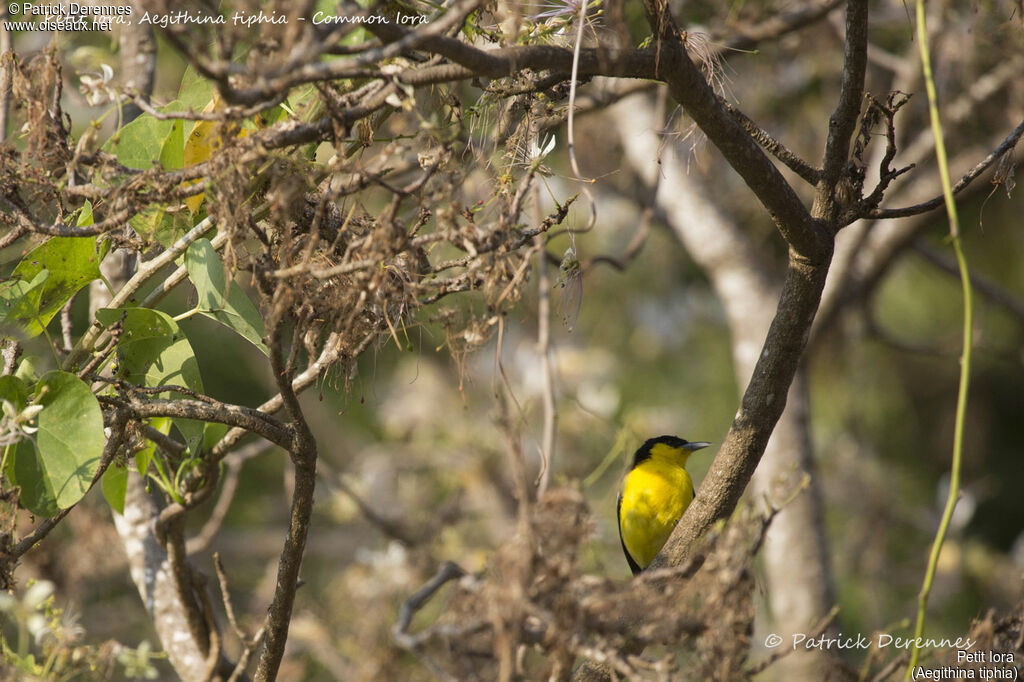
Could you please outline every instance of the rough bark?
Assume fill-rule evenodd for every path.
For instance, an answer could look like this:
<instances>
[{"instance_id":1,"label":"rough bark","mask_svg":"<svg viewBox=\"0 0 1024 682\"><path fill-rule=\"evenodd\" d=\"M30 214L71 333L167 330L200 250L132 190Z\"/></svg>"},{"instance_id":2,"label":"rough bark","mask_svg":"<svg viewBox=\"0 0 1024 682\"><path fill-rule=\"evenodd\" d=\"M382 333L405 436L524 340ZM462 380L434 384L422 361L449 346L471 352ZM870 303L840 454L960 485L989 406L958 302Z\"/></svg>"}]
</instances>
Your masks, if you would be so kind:
<instances>
[{"instance_id":1,"label":"rough bark","mask_svg":"<svg viewBox=\"0 0 1024 682\"><path fill-rule=\"evenodd\" d=\"M123 515L114 515L115 526L128 556L130 573L170 662L177 674L184 680L201 680L207 677L208 636L206 641L197 641L190 626L190 611L179 594L175 577L167 553L157 539L152 529L162 509L159 503L147 493L143 479L133 472L129 478Z\"/></svg>"}]
</instances>

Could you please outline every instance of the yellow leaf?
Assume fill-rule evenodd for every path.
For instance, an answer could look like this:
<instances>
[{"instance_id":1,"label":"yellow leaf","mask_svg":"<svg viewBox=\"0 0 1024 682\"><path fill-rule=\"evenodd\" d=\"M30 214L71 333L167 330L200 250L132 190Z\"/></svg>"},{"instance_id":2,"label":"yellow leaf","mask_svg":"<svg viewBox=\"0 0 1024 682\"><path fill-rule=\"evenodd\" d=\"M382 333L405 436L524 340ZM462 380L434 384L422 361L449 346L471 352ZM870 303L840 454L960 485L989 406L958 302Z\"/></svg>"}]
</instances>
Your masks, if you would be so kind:
<instances>
[{"instance_id":1,"label":"yellow leaf","mask_svg":"<svg viewBox=\"0 0 1024 682\"><path fill-rule=\"evenodd\" d=\"M224 141L218 131L221 121L197 121L185 142L183 152L183 164L186 168L209 160L217 150L223 146ZM238 130L236 137L241 139L266 126L266 119L258 113L251 122L243 122L244 127ZM205 198L205 194L201 193L185 199L185 203L193 216L198 212ZM202 111L208 113L224 109L224 105L218 93L215 92L212 99ZM184 182L184 186L193 185L201 180L197 179Z\"/></svg>"},{"instance_id":2,"label":"yellow leaf","mask_svg":"<svg viewBox=\"0 0 1024 682\"><path fill-rule=\"evenodd\" d=\"M184 145L183 156L184 165L186 168L209 160L215 151L222 146L223 142L217 131L218 121L197 121ZM184 199L189 211L194 215L198 212L205 197L202 193ZM209 104L202 110L205 114L222 108L222 103L219 96L215 93ZM198 180L187 181L187 184L195 184Z\"/></svg>"}]
</instances>

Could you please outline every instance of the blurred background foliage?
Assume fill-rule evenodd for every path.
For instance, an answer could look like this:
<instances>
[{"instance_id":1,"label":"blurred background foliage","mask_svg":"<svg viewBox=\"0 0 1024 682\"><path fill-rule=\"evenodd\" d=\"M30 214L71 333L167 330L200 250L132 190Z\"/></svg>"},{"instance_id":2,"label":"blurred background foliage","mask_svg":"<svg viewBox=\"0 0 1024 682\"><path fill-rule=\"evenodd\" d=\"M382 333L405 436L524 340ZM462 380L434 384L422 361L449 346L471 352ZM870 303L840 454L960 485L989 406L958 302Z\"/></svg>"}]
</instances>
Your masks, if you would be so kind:
<instances>
[{"instance_id":1,"label":"blurred background foliage","mask_svg":"<svg viewBox=\"0 0 1024 682\"><path fill-rule=\"evenodd\" d=\"M450 559L475 572L512 532L515 520L513 489L498 427L495 395L504 386L499 361L518 404L513 409L533 471L539 470L542 374L537 348L536 286L506 321L500 361L494 340L466 357L454 357L445 346L445 331L426 309L400 336L364 354L351 376L330 375L301 399L320 445L320 478L314 519L289 644L283 679L431 679L426 668L390 640L398 606L429 577L437 560ZM839 318L808 350L813 435L827 515L828 537L844 632L896 631L912 613L948 477L958 373L961 304L956 280L915 249L893 261L877 290ZM721 443L738 404L728 327L709 284L673 235L655 219L644 249L623 273L600 265L584 274L581 312L572 332L553 320L558 420L554 481L581 488L597 530L582 554L584 571L625 579L628 575L613 521L616 486L632 451L648 436L666 433ZM1013 309L979 297L964 467L964 493L941 559L928 622L929 636L962 635L971 619L1018 603L1024 570L1024 284L1023 195L984 187L960 201L965 246L973 271L1011 296ZM115 638L132 646L154 637L123 564L107 507L96 492L25 560L20 577L41 576L56 582L58 599L78 611L88 642ZM834 37L825 32L789 36L725 67L730 88L765 129L776 131L805 158L816 157L840 64ZM217 550L229 572L243 624L254 631L270 597L287 510L290 469L281 452L247 460L233 502L217 537L195 560L206 569ZM577 237L582 254L620 253L637 226L639 184L621 168L616 143L600 113L582 119L578 148L584 174L596 178L599 222L594 232ZM275 391L258 351L206 319L183 321L211 396L253 407ZM697 139L690 172L708 175L717 200L729 203L764 250L782 264L784 255L770 222L716 155ZM97 113L77 92L77 75L117 59L101 34L61 35L59 48L67 65L65 99L77 136ZM159 40L156 99L173 100L184 68L183 59ZM560 130L548 183L557 198L574 194ZM878 42L899 52L913 32L909 21L879 22ZM945 220L936 214L922 248L948 256ZM993 44L1021 42L979 11L976 23ZM18 34L14 46L24 56L42 48L49 35ZM717 4L689 3L686 14L690 22L719 15ZM695 456L689 465L699 485L714 450ZM419 614L415 623L430 622L444 602L442 598ZM486 177L469 175L465 202L475 194ZM905 11L897 2L878 10L888 19ZM21 254L0 253L6 275ZM569 242L565 236L549 248L557 260ZM86 301L81 296L75 311L80 324L86 317ZM818 51L828 59L798 59L798 54ZM923 95L909 105L921 111Z\"/></svg>"}]
</instances>

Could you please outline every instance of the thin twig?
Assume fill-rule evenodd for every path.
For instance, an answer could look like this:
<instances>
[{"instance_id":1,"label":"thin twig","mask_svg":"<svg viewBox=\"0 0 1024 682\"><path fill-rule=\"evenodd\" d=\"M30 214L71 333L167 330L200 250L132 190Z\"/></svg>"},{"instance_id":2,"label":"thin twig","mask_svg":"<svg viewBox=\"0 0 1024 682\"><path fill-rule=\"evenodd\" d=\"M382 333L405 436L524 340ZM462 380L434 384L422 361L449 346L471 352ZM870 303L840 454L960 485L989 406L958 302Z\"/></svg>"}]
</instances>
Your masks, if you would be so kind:
<instances>
[{"instance_id":1,"label":"thin twig","mask_svg":"<svg viewBox=\"0 0 1024 682\"><path fill-rule=\"evenodd\" d=\"M543 379L542 396L543 418L542 435L540 449L541 469L537 477L538 499L546 492L550 483L554 453L557 418L550 328L552 283L542 237L538 236L534 244L538 250L537 268L538 278L538 312L537 351L540 356ZM533 190L535 221L540 222L540 203L539 188L535 185Z\"/></svg>"},{"instance_id":2,"label":"thin twig","mask_svg":"<svg viewBox=\"0 0 1024 682\"><path fill-rule=\"evenodd\" d=\"M748 133L755 140L767 151L777 158L791 170L811 185L816 185L821 177L822 171L816 168L793 152L762 129L752 120L736 107L720 97L720 102L727 112L735 118Z\"/></svg>"},{"instance_id":3,"label":"thin twig","mask_svg":"<svg viewBox=\"0 0 1024 682\"><path fill-rule=\"evenodd\" d=\"M844 0L814 0L809 3L798 5L791 9L788 4L786 11L781 11L754 25L730 25L730 35L721 37L715 36L716 43L720 41L724 43L721 50L750 50L761 43L776 39L820 20L842 4Z\"/></svg>"},{"instance_id":4,"label":"thin twig","mask_svg":"<svg viewBox=\"0 0 1024 682\"><path fill-rule=\"evenodd\" d=\"M396 622L392 629L392 636L397 645L409 650L415 650L419 644L419 640L409 634L409 629L413 617L447 582L466 576L466 571L452 561L444 561L435 575L419 590L411 596L401 605Z\"/></svg>"},{"instance_id":5,"label":"thin twig","mask_svg":"<svg viewBox=\"0 0 1024 682\"><path fill-rule=\"evenodd\" d=\"M355 503L363 517L370 523L380 529L383 533L409 547L414 546L419 543L413 532L402 521L386 517L376 511L341 478L340 474L332 481L339 489Z\"/></svg>"},{"instance_id":6,"label":"thin twig","mask_svg":"<svg viewBox=\"0 0 1024 682\"><path fill-rule=\"evenodd\" d=\"M110 301L108 307L115 308L124 306L147 281L165 266L173 262L186 251L189 246L209 232L214 226L212 218L207 217L158 256L142 264L138 270ZM94 349L104 331L103 326L95 320L79 341L75 349L63 363L63 368L68 372L89 353Z\"/></svg>"},{"instance_id":7,"label":"thin twig","mask_svg":"<svg viewBox=\"0 0 1024 682\"><path fill-rule=\"evenodd\" d=\"M956 195L966 188L985 171L1013 149L1024 133L1024 121L1022 121L995 149L965 174L959 180L951 189L952 194ZM876 209L868 213L867 217L877 219L886 219L906 217L928 212L942 205L945 201L945 196L941 194L929 200L909 207L890 209Z\"/></svg>"},{"instance_id":8,"label":"thin twig","mask_svg":"<svg viewBox=\"0 0 1024 682\"><path fill-rule=\"evenodd\" d=\"M780 646L765 659L750 667L747 671L748 675L752 677L759 674L776 662L796 649L796 647L792 647ZM832 623L838 614L840 609L838 605L832 608L826 616L821 619L817 625L808 636L809 641L819 639L825 631Z\"/></svg>"},{"instance_id":9,"label":"thin twig","mask_svg":"<svg viewBox=\"0 0 1024 682\"><path fill-rule=\"evenodd\" d=\"M87 376L92 381L112 384L122 391L135 394L159 396L165 393L176 392L210 405L221 405L218 401L204 394L184 386L171 384L156 386L142 386L136 385L117 377L108 377L100 375Z\"/></svg>"},{"instance_id":10,"label":"thin twig","mask_svg":"<svg viewBox=\"0 0 1024 682\"><path fill-rule=\"evenodd\" d=\"M288 96L288 90L286 89L270 99L245 107L239 106L233 107L229 106L219 110L207 112L203 111L197 112L195 110L162 112L153 106L147 99L137 95L132 98L133 102L145 113L158 120L178 120L223 122L248 118L279 105ZM368 73L364 77L369 77L376 74Z\"/></svg>"},{"instance_id":11,"label":"thin twig","mask_svg":"<svg viewBox=\"0 0 1024 682\"><path fill-rule=\"evenodd\" d=\"M508 396L516 407L518 413L523 421L526 421L525 413L517 397L516 396L504 367L503 356L504 334L504 315L496 315L497 329L497 333L495 353L495 362L504 387Z\"/></svg>"},{"instance_id":12,"label":"thin twig","mask_svg":"<svg viewBox=\"0 0 1024 682\"><path fill-rule=\"evenodd\" d=\"M216 572L222 595L222 600L228 620L236 636L241 642L246 643L250 641L239 625L236 617L230 596L228 581L219 552L214 552L213 557Z\"/></svg>"},{"instance_id":13,"label":"thin twig","mask_svg":"<svg viewBox=\"0 0 1024 682\"><path fill-rule=\"evenodd\" d=\"M72 295L62 308L60 312L60 319L62 336L63 352L70 353L73 349L71 309L76 296Z\"/></svg>"},{"instance_id":14,"label":"thin twig","mask_svg":"<svg viewBox=\"0 0 1024 682\"><path fill-rule=\"evenodd\" d=\"M590 209L590 214L586 225L582 228L569 230L570 239L573 249L579 254L574 237L576 232L587 232L593 228L597 217L595 200L588 187L589 180L584 179L580 171L575 152L574 114L583 33L586 25L586 16L588 0L579 0L579 8L577 20L579 24L573 51L572 65L568 103L567 134L567 149L571 168L575 178L580 184L581 191L587 198Z\"/></svg>"},{"instance_id":15,"label":"thin twig","mask_svg":"<svg viewBox=\"0 0 1024 682\"><path fill-rule=\"evenodd\" d=\"M254 636L251 642L247 642L243 651L232 673L226 682L238 682L247 678L245 671L248 665L249 660L254 652L260 645L266 633L266 626L260 628Z\"/></svg>"},{"instance_id":16,"label":"thin twig","mask_svg":"<svg viewBox=\"0 0 1024 682\"><path fill-rule=\"evenodd\" d=\"M175 440L152 426L148 424L143 424L141 430L143 435L164 453L173 456L180 456L186 451L187 446Z\"/></svg>"},{"instance_id":17,"label":"thin twig","mask_svg":"<svg viewBox=\"0 0 1024 682\"><path fill-rule=\"evenodd\" d=\"M1018 321L1024 323L1024 301L1017 297L993 281L979 274L972 272L970 278L973 289L993 303L998 305L1018 319ZM954 276L959 276L959 271L955 259L951 259L922 240L918 240L913 247L915 251L933 265Z\"/></svg>"}]
</instances>

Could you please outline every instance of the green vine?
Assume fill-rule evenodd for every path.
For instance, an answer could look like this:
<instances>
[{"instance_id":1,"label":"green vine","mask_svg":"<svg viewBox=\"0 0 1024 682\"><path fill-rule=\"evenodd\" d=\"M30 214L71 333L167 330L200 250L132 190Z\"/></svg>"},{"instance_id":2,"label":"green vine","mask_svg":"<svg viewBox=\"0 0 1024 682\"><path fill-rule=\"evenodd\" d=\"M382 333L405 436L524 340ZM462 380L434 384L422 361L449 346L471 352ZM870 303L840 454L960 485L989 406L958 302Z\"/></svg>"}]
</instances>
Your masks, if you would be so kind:
<instances>
[{"instance_id":1,"label":"green vine","mask_svg":"<svg viewBox=\"0 0 1024 682\"><path fill-rule=\"evenodd\" d=\"M933 542L925 576L918 598L918 608L913 647L905 679L910 679L918 662L920 648L917 644L923 636L927 605L933 582L939 557L960 492L960 479L963 445L963 435L970 375L973 316L972 292L967 262L962 249L958 216L954 200L930 60L924 6L924 0L916 0L917 35L928 100L931 126L935 140L936 154L949 223L950 236L960 275L964 305L963 330L963 348L955 422L952 462L949 491L939 526Z\"/></svg>"}]
</instances>

